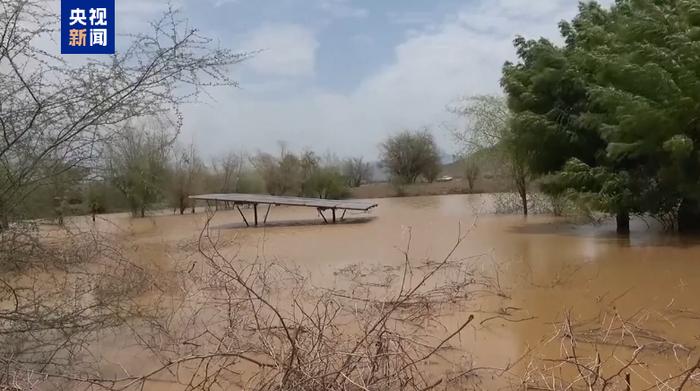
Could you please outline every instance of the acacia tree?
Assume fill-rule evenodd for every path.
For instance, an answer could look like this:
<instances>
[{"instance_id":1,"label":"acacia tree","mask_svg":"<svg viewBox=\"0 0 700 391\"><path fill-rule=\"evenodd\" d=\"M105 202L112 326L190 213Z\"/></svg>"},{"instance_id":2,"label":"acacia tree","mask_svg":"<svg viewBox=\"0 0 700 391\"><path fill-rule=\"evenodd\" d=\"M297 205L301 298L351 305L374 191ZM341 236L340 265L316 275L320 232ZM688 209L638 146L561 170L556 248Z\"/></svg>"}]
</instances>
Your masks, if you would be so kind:
<instances>
[{"instance_id":1,"label":"acacia tree","mask_svg":"<svg viewBox=\"0 0 700 391\"><path fill-rule=\"evenodd\" d=\"M134 216L145 217L145 211L162 198L167 183L168 169L168 155L170 151L172 141L163 133L151 133L133 128L127 128L109 144L107 151L107 171L111 182L124 196Z\"/></svg>"},{"instance_id":2,"label":"acacia tree","mask_svg":"<svg viewBox=\"0 0 700 391\"><path fill-rule=\"evenodd\" d=\"M334 158L330 157L321 158L312 151L306 151L298 155L282 147L280 157L275 157L269 154L259 153L253 160L253 164L263 178L268 193L275 195L291 195L324 198L343 198L347 196L348 190L345 181Z\"/></svg>"},{"instance_id":3,"label":"acacia tree","mask_svg":"<svg viewBox=\"0 0 700 391\"><path fill-rule=\"evenodd\" d=\"M456 142L461 145L467 162L467 177L471 190L474 180L469 180L470 175L474 175L474 154L486 152L495 157L506 171L519 198L523 214L528 216L528 190L530 179L530 171L527 166L526 155L516 142L511 125L511 114L503 97L491 95L479 95L466 98L450 109L454 113L464 117L466 121L466 126L452 130L452 135Z\"/></svg>"},{"instance_id":4,"label":"acacia tree","mask_svg":"<svg viewBox=\"0 0 700 391\"><path fill-rule=\"evenodd\" d=\"M440 159L438 149L432 134L426 129L419 131L413 131L407 130L390 137L380 145L381 161L395 179L405 184L415 183L418 178L422 176L427 180L432 182L436 179L440 171Z\"/></svg>"},{"instance_id":5,"label":"acacia tree","mask_svg":"<svg viewBox=\"0 0 700 391\"><path fill-rule=\"evenodd\" d=\"M259 153L251 159L251 162L265 182L265 186L268 193L274 195L298 195L302 191L303 175L304 172L300 158L285 148L281 148L280 156L276 157L267 153Z\"/></svg>"},{"instance_id":6,"label":"acacia tree","mask_svg":"<svg viewBox=\"0 0 700 391\"><path fill-rule=\"evenodd\" d=\"M363 183L371 180L372 168L370 162L364 162L363 157L351 158L346 160L343 164L342 170L347 182L348 186L353 187L359 187Z\"/></svg>"},{"instance_id":7,"label":"acacia tree","mask_svg":"<svg viewBox=\"0 0 700 391\"><path fill-rule=\"evenodd\" d=\"M223 156L212 161L211 165L217 178L218 182L216 191L223 193L234 193L239 192L240 183L246 164L246 155L241 152L229 152Z\"/></svg>"},{"instance_id":8,"label":"acacia tree","mask_svg":"<svg viewBox=\"0 0 700 391\"><path fill-rule=\"evenodd\" d=\"M170 187L171 195L171 201L180 214L182 214L190 205L194 214L194 204L190 201L189 196L194 195L202 188L203 179L206 169L198 154L194 143L186 147L176 147L170 175L171 179Z\"/></svg>"}]
</instances>

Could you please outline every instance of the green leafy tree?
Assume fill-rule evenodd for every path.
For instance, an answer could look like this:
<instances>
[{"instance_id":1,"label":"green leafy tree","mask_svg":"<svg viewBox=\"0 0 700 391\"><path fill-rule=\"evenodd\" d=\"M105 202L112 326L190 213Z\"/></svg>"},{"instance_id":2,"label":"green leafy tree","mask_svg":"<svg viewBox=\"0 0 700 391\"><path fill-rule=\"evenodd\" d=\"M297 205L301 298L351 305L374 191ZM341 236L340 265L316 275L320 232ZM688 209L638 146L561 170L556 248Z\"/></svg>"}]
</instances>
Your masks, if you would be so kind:
<instances>
[{"instance_id":1,"label":"green leafy tree","mask_svg":"<svg viewBox=\"0 0 700 391\"><path fill-rule=\"evenodd\" d=\"M253 164L264 181L268 193L275 195L288 195L327 198L345 198L349 193L346 183L346 179L340 171L339 164L335 164L334 159L328 158L321 159L318 155L309 150L298 155L289 151L282 145L280 156L276 157L265 153L258 154L253 160Z\"/></svg>"},{"instance_id":2,"label":"green leafy tree","mask_svg":"<svg viewBox=\"0 0 700 391\"><path fill-rule=\"evenodd\" d=\"M440 173L441 168L438 148L432 135L427 129L420 131L404 131L389 138L380 145L381 157L382 164L387 168L396 181L405 184L415 183L418 178L422 176L429 181L434 181Z\"/></svg>"},{"instance_id":3,"label":"green leafy tree","mask_svg":"<svg viewBox=\"0 0 700 391\"><path fill-rule=\"evenodd\" d=\"M575 19L560 25L566 44L560 48L545 40L531 41L519 37L515 42L520 62L505 65L502 83L508 94L510 107L515 113L513 122L516 144L523 150L531 170L543 174L554 174L551 183L561 179L569 191L590 194L590 189L597 189L598 209L617 215L619 233L628 233L630 213L660 213L673 209L678 211L678 223L681 230L700 228L700 156L697 149L700 99L700 38L699 9L696 1L619 0L608 10L595 3L583 3ZM583 177L599 181L595 186L575 180ZM563 186L552 183L551 188L562 190ZM590 171L584 176L580 175L584 169Z\"/></svg>"},{"instance_id":4,"label":"green leafy tree","mask_svg":"<svg viewBox=\"0 0 700 391\"><path fill-rule=\"evenodd\" d=\"M326 199L339 199L346 198L349 194L349 190L347 186L345 178L337 167L330 166L326 167L317 167L311 174L304 184L304 196L316 197Z\"/></svg>"},{"instance_id":5,"label":"green leafy tree","mask_svg":"<svg viewBox=\"0 0 700 391\"><path fill-rule=\"evenodd\" d=\"M298 195L302 190L303 176L304 174L300 158L283 147L278 158L267 153L258 153L251 161L253 165L265 182L266 191L270 194L275 195Z\"/></svg>"}]
</instances>

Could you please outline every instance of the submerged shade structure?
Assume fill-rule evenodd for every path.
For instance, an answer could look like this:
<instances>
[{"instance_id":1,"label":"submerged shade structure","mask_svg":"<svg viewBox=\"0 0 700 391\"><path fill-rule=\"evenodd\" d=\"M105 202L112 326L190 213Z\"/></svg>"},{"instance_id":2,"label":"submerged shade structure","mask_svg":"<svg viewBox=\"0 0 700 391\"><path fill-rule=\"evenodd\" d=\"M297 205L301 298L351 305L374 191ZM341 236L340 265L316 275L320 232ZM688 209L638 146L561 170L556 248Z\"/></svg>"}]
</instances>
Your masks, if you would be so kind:
<instances>
[{"instance_id":1,"label":"submerged shade structure","mask_svg":"<svg viewBox=\"0 0 700 391\"><path fill-rule=\"evenodd\" d=\"M260 204L268 206L263 223L265 223L269 214L270 208L273 205L297 206L304 207L316 208L325 222L329 222L323 212L329 210L332 212L332 222L336 223L336 211L343 210L343 215L339 218L343 218L347 210L362 211L367 211L379 205L373 202L354 200L333 200L313 198L248 194L243 194L234 193L230 194L209 194L190 196L192 200L201 200L209 202L223 202L228 205L231 205L237 208L247 226L251 226L250 225L238 205L252 205L254 212L254 225L258 226L258 219L257 206Z\"/></svg>"}]
</instances>

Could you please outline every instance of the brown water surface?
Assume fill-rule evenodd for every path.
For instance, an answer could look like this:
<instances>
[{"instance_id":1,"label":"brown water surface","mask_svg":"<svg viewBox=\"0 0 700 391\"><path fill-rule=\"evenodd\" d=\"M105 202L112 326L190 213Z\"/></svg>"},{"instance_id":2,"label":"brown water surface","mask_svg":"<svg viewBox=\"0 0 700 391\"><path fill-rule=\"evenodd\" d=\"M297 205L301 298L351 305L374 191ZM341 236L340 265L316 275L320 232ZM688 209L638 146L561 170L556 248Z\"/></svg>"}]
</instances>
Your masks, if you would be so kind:
<instances>
[{"instance_id":1,"label":"brown water surface","mask_svg":"<svg viewBox=\"0 0 700 391\"><path fill-rule=\"evenodd\" d=\"M320 285L331 284L338 269L352 264L377 265L394 265L402 263L403 255L398 249L405 248L410 237L410 253L414 259L441 259L454 243L460 230L471 230L455 255L498 277L498 282L509 298L503 305L519 308L505 317L481 322L493 316L493 303L475 306L476 324L459 340L475 365L501 368L518 359L530 347L539 346L553 334L556 325L569 311L576 322L588 320L614 308L623 317L644 313L650 319L647 326L689 349L700 342L700 320L678 315L700 313L700 239L667 234L640 220L634 221L630 237L617 237L613 225L574 225L564 219L545 216L522 217L490 214L491 202L489 196L452 195L446 196L378 199L379 207L369 214L349 213L344 224L324 225L313 208L273 207L267 228L245 228L237 211L218 211L211 223L211 231L223 239L232 239L241 258L260 256L297 265L309 271L314 282ZM181 216L164 214L136 220L124 215L107 216L98 226L120 233L140 263L167 270L180 253L181 242L197 240L206 221L205 213ZM466 313L453 315L447 324L457 324L466 317ZM539 353L557 355L559 351L556 343ZM676 365L671 353L665 355L669 368Z\"/></svg>"}]
</instances>

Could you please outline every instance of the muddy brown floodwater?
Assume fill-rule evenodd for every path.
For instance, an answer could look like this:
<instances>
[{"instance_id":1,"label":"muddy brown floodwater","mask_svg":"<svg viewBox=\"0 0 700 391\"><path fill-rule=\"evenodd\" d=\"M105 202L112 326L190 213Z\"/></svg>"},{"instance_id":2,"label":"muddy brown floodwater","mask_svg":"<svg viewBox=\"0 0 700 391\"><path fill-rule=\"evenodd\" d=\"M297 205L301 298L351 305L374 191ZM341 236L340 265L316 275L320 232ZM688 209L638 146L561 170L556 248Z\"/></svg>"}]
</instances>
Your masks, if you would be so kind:
<instances>
[{"instance_id":1,"label":"muddy brown floodwater","mask_svg":"<svg viewBox=\"0 0 700 391\"><path fill-rule=\"evenodd\" d=\"M568 312L576 322L592 321L604 311L617 311L621 317L643 317L647 327L678 347L650 360L658 365L657 371L672 370L682 358L678 351L700 345L700 321L695 314L700 314L700 239L663 233L642 221L634 221L630 238L617 237L613 225L574 225L561 218L539 216L526 217L492 214L490 196L452 195L446 196L378 199L379 207L369 214L349 214L345 224L322 225L314 209L274 207L270 213L270 224L263 228L244 228L237 211L218 211L211 223L211 229L223 238L234 239L241 258L259 256L298 265L307 270L318 284L329 283L338 269L353 264L377 265L400 264L403 256L399 250L411 237L410 253L414 259L440 259L455 242L461 225L463 231L475 224L457 252L456 258L484 255L467 260L494 275L509 298L499 318L475 302L476 325L464 333L459 340L475 366L503 368L516 361L530 348L539 347L531 353L540 357L559 354L559 343L544 344ZM164 214L143 219L132 219L124 215L113 215L100 222L100 228L119 231L140 262L165 270L178 255L178 243L196 239L205 223L205 213L184 216ZM652 377L639 368L635 374L647 382ZM454 325L467 314L454 314Z\"/></svg>"}]
</instances>

